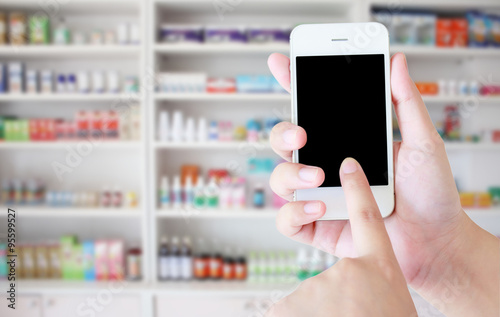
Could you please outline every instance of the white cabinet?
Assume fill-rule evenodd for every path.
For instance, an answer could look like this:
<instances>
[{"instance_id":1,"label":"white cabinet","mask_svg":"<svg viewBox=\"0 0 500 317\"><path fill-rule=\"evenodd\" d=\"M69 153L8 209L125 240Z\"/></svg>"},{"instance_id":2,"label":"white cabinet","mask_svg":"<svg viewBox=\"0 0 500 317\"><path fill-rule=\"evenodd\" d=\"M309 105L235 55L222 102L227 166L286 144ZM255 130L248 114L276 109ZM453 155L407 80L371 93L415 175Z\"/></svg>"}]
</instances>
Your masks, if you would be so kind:
<instances>
[{"instance_id":1,"label":"white cabinet","mask_svg":"<svg viewBox=\"0 0 500 317\"><path fill-rule=\"evenodd\" d=\"M43 309L43 316L46 317L95 317L93 316L106 317L124 316L131 317L138 317L142 316L141 311L141 298L137 295L115 295L108 291L102 290L95 293L83 295L71 295L57 294L44 296Z\"/></svg>"},{"instance_id":2,"label":"white cabinet","mask_svg":"<svg viewBox=\"0 0 500 317\"><path fill-rule=\"evenodd\" d=\"M20 317L42 317L41 304L41 297L34 295L20 295L16 298L15 311L7 306L7 301L2 300L2 305L0 305L0 316L3 316L7 317L11 316Z\"/></svg>"},{"instance_id":3,"label":"white cabinet","mask_svg":"<svg viewBox=\"0 0 500 317\"><path fill-rule=\"evenodd\" d=\"M259 317L263 316L270 306L272 301L253 297L234 297L214 296L210 295L206 296L197 295L161 295L156 297L155 302L156 313L155 317L195 317L206 316L229 317Z\"/></svg>"}]
</instances>

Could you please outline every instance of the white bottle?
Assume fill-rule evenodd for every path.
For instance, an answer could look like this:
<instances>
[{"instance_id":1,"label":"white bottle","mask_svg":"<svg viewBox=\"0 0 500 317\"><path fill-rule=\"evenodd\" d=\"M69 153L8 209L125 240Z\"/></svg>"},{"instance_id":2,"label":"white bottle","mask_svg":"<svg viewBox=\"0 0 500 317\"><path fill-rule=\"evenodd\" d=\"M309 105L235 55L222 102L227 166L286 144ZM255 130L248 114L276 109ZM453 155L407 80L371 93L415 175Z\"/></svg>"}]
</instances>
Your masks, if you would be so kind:
<instances>
[{"instance_id":1,"label":"white bottle","mask_svg":"<svg viewBox=\"0 0 500 317\"><path fill-rule=\"evenodd\" d=\"M204 188L204 183L203 178L200 174L197 179L197 183L195 189L194 187L193 196L193 204L195 208L200 209L205 207L206 205L206 200Z\"/></svg>"},{"instance_id":2,"label":"white bottle","mask_svg":"<svg viewBox=\"0 0 500 317\"><path fill-rule=\"evenodd\" d=\"M170 247L170 251L168 256L169 260L168 262L169 276L170 279L175 280L179 279L181 276L181 266L180 251L179 238L175 236L172 239Z\"/></svg>"},{"instance_id":3,"label":"white bottle","mask_svg":"<svg viewBox=\"0 0 500 317\"><path fill-rule=\"evenodd\" d=\"M102 71L94 71L92 74L92 82L93 92L96 93L104 93L105 89L104 84L104 75Z\"/></svg>"},{"instance_id":4,"label":"white bottle","mask_svg":"<svg viewBox=\"0 0 500 317\"><path fill-rule=\"evenodd\" d=\"M158 137L159 141L164 142L168 142L169 140L169 119L168 112L166 111L161 111L159 116L158 131Z\"/></svg>"},{"instance_id":5,"label":"white bottle","mask_svg":"<svg viewBox=\"0 0 500 317\"><path fill-rule=\"evenodd\" d=\"M174 179L172 191L172 199L173 207L175 208L179 208L181 207L182 199L181 193L182 193L180 181L180 177L178 175L174 177Z\"/></svg>"},{"instance_id":6,"label":"white bottle","mask_svg":"<svg viewBox=\"0 0 500 317\"><path fill-rule=\"evenodd\" d=\"M208 133L207 122L205 118L199 118L198 122L197 135L197 141L200 142L205 142L207 141Z\"/></svg>"},{"instance_id":7,"label":"white bottle","mask_svg":"<svg viewBox=\"0 0 500 317\"><path fill-rule=\"evenodd\" d=\"M182 142L183 140L183 119L182 112L178 111L175 111L173 115L172 132L171 137L173 142Z\"/></svg>"},{"instance_id":8,"label":"white bottle","mask_svg":"<svg viewBox=\"0 0 500 317\"><path fill-rule=\"evenodd\" d=\"M194 195L193 184L192 179L190 175L189 175L187 176L186 177L184 191L184 203L186 207L190 207L193 205Z\"/></svg>"},{"instance_id":9,"label":"white bottle","mask_svg":"<svg viewBox=\"0 0 500 317\"><path fill-rule=\"evenodd\" d=\"M77 81L78 89L78 91L81 93L89 93L90 91L90 82L88 72L84 71L82 71L78 73Z\"/></svg>"},{"instance_id":10,"label":"white bottle","mask_svg":"<svg viewBox=\"0 0 500 317\"><path fill-rule=\"evenodd\" d=\"M185 135L184 137L186 142L194 142L195 140L195 123L193 118L189 117L186 122Z\"/></svg>"},{"instance_id":11,"label":"white bottle","mask_svg":"<svg viewBox=\"0 0 500 317\"><path fill-rule=\"evenodd\" d=\"M109 93L119 93L120 91L120 84L119 75L117 71L108 71L107 74L107 89Z\"/></svg>"},{"instance_id":12,"label":"white bottle","mask_svg":"<svg viewBox=\"0 0 500 317\"><path fill-rule=\"evenodd\" d=\"M170 207L170 194L168 181L168 177L164 175L161 180L160 191L160 205L162 209L166 209Z\"/></svg>"}]
</instances>

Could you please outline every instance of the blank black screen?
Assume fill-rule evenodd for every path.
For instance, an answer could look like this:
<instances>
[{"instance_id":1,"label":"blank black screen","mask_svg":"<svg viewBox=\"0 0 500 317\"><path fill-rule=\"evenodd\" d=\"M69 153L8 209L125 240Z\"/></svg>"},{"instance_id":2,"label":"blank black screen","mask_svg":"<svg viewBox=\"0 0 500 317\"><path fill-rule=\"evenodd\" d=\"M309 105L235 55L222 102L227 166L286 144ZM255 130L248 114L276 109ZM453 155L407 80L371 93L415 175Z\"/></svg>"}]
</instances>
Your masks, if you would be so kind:
<instances>
[{"instance_id":1,"label":"blank black screen","mask_svg":"<svg viewBox=\"0 0 500 317\"><path fill-rule=\"evenodd\" d=\"M388 170L387 147L384 54L372 55L324 56L304 56L296 57L297 102L297 123L307 131L307 143L299 152L299 163L321 167L325 172L325 180L321 187L340 187L339 169L342 162L346 157L352 157L358 160L367 176L370 185L388 185Z\"/></svg>"}]
</instances>

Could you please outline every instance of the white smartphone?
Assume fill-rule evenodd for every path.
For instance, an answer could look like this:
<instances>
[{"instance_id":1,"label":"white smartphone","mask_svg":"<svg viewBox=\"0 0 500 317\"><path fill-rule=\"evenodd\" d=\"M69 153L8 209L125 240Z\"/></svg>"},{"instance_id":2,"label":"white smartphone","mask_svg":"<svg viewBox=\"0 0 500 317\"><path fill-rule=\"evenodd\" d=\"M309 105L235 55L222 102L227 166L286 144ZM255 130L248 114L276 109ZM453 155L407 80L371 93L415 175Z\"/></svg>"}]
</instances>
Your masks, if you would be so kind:
<instances>
[{"instance_id":1,"label":"white smartphone","mask_svg":"<svg viewBox=\"0 0 500 317\"><path fill-rule=\"evenodd\" d=\"M333 24L308 24L297 26L291 33L291 50L290 59L292 102L292 122L304 128L307 134L307 144L293 153L293 162L320 167L325 171L325 180L319 188L296 190L294 197L296 201L313 200L322 200L326 205L326 214L320 220L331 220L348 219L348 213L339 175L339 169L342 162L346 157L353 157L360 163L367 177L381 213L385 217L389 216L394 208L393 154L392 133L392 111L390 85L390 66L389 37L387 29L380 23L338 23Z\"/></svg>"}]
</instances>

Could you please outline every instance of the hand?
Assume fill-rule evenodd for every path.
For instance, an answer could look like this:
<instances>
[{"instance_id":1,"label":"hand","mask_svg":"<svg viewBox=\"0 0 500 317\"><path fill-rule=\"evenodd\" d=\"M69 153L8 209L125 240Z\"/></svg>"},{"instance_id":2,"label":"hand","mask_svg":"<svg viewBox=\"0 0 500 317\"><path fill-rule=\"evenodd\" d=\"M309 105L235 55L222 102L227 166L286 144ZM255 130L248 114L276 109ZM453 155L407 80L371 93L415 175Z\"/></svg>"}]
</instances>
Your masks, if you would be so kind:
<instances>
[{"instance_id":1,"label":"hand","mask_svg":"<svg viewBox=\"0 0 500 317\"><path fill-rule=\"evenodd\" d=\"M404 54L395 54L391 60L391 83L392 97L402 136L402 142L394 142L395 192L395 209L392 215L384 220L397 258L407 282L424 297L443 311L456 312L461 307L464 312L478 306L480 301L489 309L499 310L498 295L500 257L498 239L484 231L472 222L462 209L443 141L435 129L420 95L409 75ZM295 201L284 205L277 215L277 226L280 232L293 239L341 257L355 257L357 253L353 244L352 227L349 221L315 221L325 214L325 205L320 201ZM270 185L274 192L290 201L296 189L318 187L324 181L324 173L320 168L287 162L277 166L270 179ZM289 123L283 122L275 126L271 133L271 145L276 153L290 161L293 151L306 145L307 137L305 129ZM286 90L290 91L289 58L280 54L273 54L269 57L268 64L274 76ZM466 291L462 289L454 293L453 300L444 300L447 284L453 284L457 276L464 279L473 275L477 276L464 282L470 288ZM487 262L488 267L482 267L481 272L477 272L477 265L471 263L471 253ZM469 292L474 283L480 289L472 299ZM492 290L486 295L485 289Z\"/></svg>"},{"instance_id":2,"label":"hand","mask_svg":"<svg viewBox=\"0 0 500 317\"><path fill-rule=\"evenodd\" d=\"M354 248L358 253L358 258L345 258L326 271L301 283L297 290L279 302L270 309L268 316L365 316L384 317L393 316L418 317L405 280L395 256L381 215L361 166L354 159L348 158L342 163L340 175L346 198L354 243Z\"/></svg>"}]
</instances>

